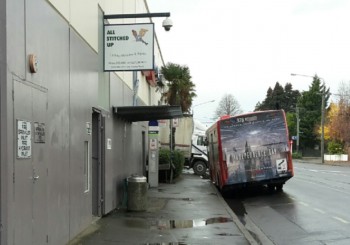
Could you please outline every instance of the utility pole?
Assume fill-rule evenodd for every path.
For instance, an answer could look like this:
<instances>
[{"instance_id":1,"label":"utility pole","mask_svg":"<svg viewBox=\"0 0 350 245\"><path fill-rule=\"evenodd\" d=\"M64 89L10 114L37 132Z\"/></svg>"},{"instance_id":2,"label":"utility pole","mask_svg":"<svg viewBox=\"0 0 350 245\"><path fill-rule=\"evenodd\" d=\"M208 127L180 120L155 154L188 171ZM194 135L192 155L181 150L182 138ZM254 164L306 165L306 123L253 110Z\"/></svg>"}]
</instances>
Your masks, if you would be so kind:
<instances>
[{"instance_id":1,"label":"utility pole","mask_svg":"<svg viewBox=\"0 0 350 245\"><path fill-rule=\"evenodd\" d=\"M322 165L324 162L324 132L325 116L325 91L323 91L322 94L322 98L321 107L322 105L321 112L321 159Z\"/></svg>"},{"instance_id":2,"label":"utility pole","mask_svg":"<svg viewBox=\"0 0 350 245\"><path fill-rule=\"evenodd\" d=\"M299 124L300 120L299 115L299 107L296 107L296 111L297 123L297 135L296 148L296 152L299 153L299 142L300 144L299 137L300 139L299 130Z\"/></svg>"}]
</instances>

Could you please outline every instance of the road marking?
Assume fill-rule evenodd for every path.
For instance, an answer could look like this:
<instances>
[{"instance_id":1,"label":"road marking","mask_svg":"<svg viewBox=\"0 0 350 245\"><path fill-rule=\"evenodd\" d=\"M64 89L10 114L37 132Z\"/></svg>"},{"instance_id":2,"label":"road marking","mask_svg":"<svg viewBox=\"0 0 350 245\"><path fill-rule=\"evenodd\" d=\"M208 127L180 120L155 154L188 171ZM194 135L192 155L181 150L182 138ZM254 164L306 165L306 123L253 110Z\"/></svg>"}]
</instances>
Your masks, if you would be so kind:
<instances>
[{"instance_id":1,"label":"road marking","mask_svg":"<svg viewBox=\"0 0 350 245\"><path fill-rule=\"evenodd\" d=\"M320 172L317 170L309 169L309 171L314 172Z\"/></svg>"},{"instance_id":2,"label":"road marking","mask_svg":"<svg viewBox=\"0 0 350 245\"><path fill-rule=\"evenodd\" d=\"M322 214L325 214L326 212L322 210L317 208L313 208L313 210Z\"/></svg>"},{"instance_id":3,"label":"road marking","mask_svg":"<svg viewBox=\"0 0 350 245\"><path fill-rule=\"evenodd\" d=\"M349 222L341 218L335 216L331 217L345 224L349 224Z\"/></svg>"},{"instance_id":4,"label":"road marking","mask_svg":"<svg viewBox=\"0 0 350 245\"><path fill-rule=\"evenodd\" d=\"M344 175L344 171L334 170L330 170L314 169L310 169L302 167L295 167L294 165L294 169L298 169L306 171L319 173L332 174L344 176L350 176L347 173L349 172L347 171L346 170Z\"/></svg>"},{"instance_id":5,"label":"road marking","mask_svg":"<svg viewBox=\"0 0 350 245\"><path fill-rule=\"evenodd\" d=\"M321 182L317 182L311 181L308 179L304 179L300 177L293 177L296 178L302 181L312 184L319 186L322 185L322 187L330 189L334 191L341 192L339 193L347 194L343 197L348 198L350 197L350 192L342 191L338 189L340 188L336 188L330 187Z\"/></svg>"},{"instance_id":6,"label":"road marking","mask_svg":"<svg viewBox=\"0 0 350 245\"><path fill-rule=\"evenodd\" d=\"M302 205L308 207L309 205L309 204L302 202L298 202Z\"/></svg>"}]
</instances>

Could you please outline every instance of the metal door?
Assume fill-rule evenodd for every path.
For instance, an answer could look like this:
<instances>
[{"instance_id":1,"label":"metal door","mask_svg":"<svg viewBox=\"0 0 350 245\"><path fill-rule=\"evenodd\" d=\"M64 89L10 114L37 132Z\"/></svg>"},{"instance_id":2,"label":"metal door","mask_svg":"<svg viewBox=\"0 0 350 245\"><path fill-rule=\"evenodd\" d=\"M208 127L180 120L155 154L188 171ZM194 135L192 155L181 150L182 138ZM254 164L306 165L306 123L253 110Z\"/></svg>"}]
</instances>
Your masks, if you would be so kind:
<instances>
[{"instance_id":1,"label":"metal door","mask_svg":"<svg viewBox=\"0 0 350 245\"><path fill-rule=\"evenodd\" d=\"M44 244L48 242L47 215L47 191L46 187L47 169L45 158L46 154L45 131L47 108L47 90L29 83L13 81L14 114L14 154L13 177L14 188L13 192L14 208L13 212L15 223L13 234L14 234L14 244ZM23 129L21 128L26 128L26 132L22 135Z\"/></svg>"}]
</instances>

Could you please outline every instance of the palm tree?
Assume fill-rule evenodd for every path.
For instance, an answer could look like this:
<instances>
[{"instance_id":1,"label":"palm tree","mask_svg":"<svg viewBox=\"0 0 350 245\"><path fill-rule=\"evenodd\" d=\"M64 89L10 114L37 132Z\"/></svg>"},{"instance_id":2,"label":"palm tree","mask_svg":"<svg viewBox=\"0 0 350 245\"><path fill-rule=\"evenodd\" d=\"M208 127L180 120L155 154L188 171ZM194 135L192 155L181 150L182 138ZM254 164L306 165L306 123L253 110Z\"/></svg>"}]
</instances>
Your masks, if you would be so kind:
<instances>
[{"instance_id":1,"label":"palm tree","mask_svg":"<svg viewBox=\"0 0 350 245\"><path fill-rule=\"evenodd\" d=\"M167 104L172 105L180 105L183 113L189 113L191 108L193 99L196 95L195 90L195 84L191 81L191 77L189 69L187 66L182 66L177 64L171 63L166 64L168 65L161 67L161 71L164 77L168 82L167 84L168 90L163 95Z\"/></svg>"},{"instance_id":2,"label":"palm tree","mask_svg":"<svg viewBox=\"0 0 350 245\"><path fill-rule=\"evenodd\" d=\"M193 99L196 95L195 90L195 84L191 81L191 77L190 72L188 67L172 63L168 63L161 68L161 72L167 82L167 86L168 90L164 93L163 92L163 97L168 105L180 105L183 113L190 113L191 108ZM175 136L176 128L171 126L170 124L171 132L169 136L171 144L170 148L171 154L171 174L170 181L172 181L173 170L172 161L174 156L173 152L175 148Z\"/></svg>"},{"instance_id":3,"label":"palm tree","mask_svg":"<svg viewBox=\"0 0 350 245\"><path fill-rule=\"evenodd\" d=\"M191 77L189 69L187 66L183 66L176 64L172 63L168 63L161 68L161 72L168 83L167 84L168 90L162 94L167 104L172 105L180 105L183 113L190 113L190 109L192 105L193 98L196 96L195 89L195 84L191 81ZM171 150L175 150L175 138L175 134L176 128L171 126L171 134L170 134Z\"/></svg>"}]
</instances>

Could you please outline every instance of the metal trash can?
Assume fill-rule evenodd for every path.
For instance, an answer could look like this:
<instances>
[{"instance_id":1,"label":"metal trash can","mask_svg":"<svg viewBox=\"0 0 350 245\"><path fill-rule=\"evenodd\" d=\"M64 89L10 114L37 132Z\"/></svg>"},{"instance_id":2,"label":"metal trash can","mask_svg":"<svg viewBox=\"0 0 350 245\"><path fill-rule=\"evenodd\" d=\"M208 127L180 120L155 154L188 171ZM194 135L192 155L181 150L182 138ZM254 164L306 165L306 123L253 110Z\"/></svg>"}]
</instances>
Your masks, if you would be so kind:
<instances>
[{"instance_id":1,"label":"metal trash can","mask_svg":"<svg viewBox=\"0 0 350 245\"><path fill-rule=\"evenodd\" d=\"M133 175L133 176L127 178L127 197L128 195L127 204L127 209L130 211L145 211L147 208L147 191L148 187L146 179L146 177L142 176Z\"/></svg>"}]
</instances>

